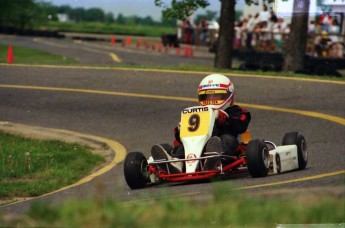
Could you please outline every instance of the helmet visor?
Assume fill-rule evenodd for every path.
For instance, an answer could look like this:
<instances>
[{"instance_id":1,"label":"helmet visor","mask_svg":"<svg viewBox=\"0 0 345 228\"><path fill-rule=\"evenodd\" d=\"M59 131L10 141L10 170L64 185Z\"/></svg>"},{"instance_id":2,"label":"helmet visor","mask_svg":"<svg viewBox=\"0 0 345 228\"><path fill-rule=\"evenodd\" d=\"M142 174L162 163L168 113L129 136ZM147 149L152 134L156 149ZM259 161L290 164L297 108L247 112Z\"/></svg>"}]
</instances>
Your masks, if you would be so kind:
<instances>
[{"instance_id":1,"label":"helmet visor","mask_svg":"<svg viewBox=\"0 0 345 228\"><path fill-rule=\"evenodd\" d=\"M207 105L219 105L226 101L230 96L231 94L228 90L224 89L219 89L215 90L205 90L199 91L199 92L198 96L200 105L204 106Z\"/></svg>"}]
</instances>

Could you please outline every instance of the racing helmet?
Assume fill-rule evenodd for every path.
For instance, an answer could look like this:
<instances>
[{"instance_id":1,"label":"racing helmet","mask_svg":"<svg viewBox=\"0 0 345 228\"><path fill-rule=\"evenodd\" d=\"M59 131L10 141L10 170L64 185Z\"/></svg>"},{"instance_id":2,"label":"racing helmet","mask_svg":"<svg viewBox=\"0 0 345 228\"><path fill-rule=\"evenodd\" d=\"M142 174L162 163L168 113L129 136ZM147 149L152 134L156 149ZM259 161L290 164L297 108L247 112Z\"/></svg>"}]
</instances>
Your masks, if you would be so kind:
<instances>
[{"instance_id":1,"label":"racing helmet","mask_svg":"<svg viewBox=\"0 0 345 228\"><path fill-rule=\"evenodd\" d=\"M208 106L215 109L220 109L224 110L229 107L233 105L234 99L234 92L235 94L234 86L230 79L223 75L219 74L211 74L204 78L200 83L198 89L198 94L199 104L203 106Z\"/></svg>"}]
</instances>

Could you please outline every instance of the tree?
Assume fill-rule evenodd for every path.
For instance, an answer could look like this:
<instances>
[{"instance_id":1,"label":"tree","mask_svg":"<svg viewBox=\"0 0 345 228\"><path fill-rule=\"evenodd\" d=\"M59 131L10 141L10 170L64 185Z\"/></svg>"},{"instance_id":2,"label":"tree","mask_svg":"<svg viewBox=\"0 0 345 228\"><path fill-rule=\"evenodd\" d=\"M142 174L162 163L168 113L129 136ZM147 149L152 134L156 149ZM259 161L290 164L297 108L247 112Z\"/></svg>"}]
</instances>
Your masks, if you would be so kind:
<instances>
[{"instance_id":1,"label":"tree","mask_svg":"<svg viewBox=\"0 0 345 228\"><path fill-rule=\"evenodd\" d=\"M220 0L221 2L220 28L218 40L218 48L216 52L214 68L231 68L232 64L232 56L233 44L234 28L235 10L235 6L236 0ZM162 2L161 0L155 0L156 5L163 8L163 17L171 17L182 20L186 19L189 16L199 7L204 8L209 5L208 0L172 0L170 7Z\"/></svg>"},{"instance_id":2,"label":"tree","mask_svg":"<svg viewBox=\"0 0 345 228\"><path fill-rule=\"evenodd\" d=\"M125 18L122 13L120 13L117 18L116 21L118 24L125 24L126 22Z\"/></svg>"},{"instance_id":3,"label":"tree","mask_svg":"<svg viewBox=\"0 0 345 228\"><path fill-rule=\"evenodd\" d=\"M77 21L75 22L80 22L85 20L85 9L81 7L78 8L72 9L71 9L68 14L69 18L72 20Z\"/></svg>"},{"instance_id":4,"label":"tree","mask_svg":"<svg viewBox=\"0 0 345 228\"><path fill-rule=\"evenodd\" d=\"M162 15L163 13L163 17L173 18L183 20L187 18L189 16L196 10L201 7L202 8L204 8L209 5L208 1L206 0L172 0L171 5L172 6L169 6L165 3L162 2L162 0L155 0L155 5L163 8Z\"/></svg>"},{"instance_id":5,"label":"tree","mask_svg":"<svg viewBox=\"0 0 345 228\"><path fill-rule=\"evenodd\" d=\"M22 30L23 30L32 24L36 18L37 6L34 0L12 0L10 1L0 1L0 26L6 27L15 26L13 27L18 27Z\"/></svg>"},{"instance_id":6,"label":"tree","mask_svg":"<svg viewBox=\"0 0 345 228\"><path fill-rule=\"evenodd\" d=\"M172 18L162 17L162 25L170 27L172 27L176 26L176 20Z\"/></svg>"},{"instance_id":7,"label":"tree","mask_svg":"<svg viewBox=\"0 0 345 228\"><path fill-rule=\"evenodd\" d=\"M85 20L88 21L94 21L103 22L105 18L105 15L102 9L98 8L90 8L85 11Z\"/></svg>"},{"instance_id":8,"label":"tree","mask_svg":"<svg viewBox=\"0 0 345 228\"><path fill-rule=\"evenodd\" d=\"M218 45L216 53L215 60L214 64L215 68L226 68L231 69L232 65L233 40L234 34L235 9L235 5L236 1L234 0L221 0L221 4L220 21L219 25L220 25L218 40Z\"/></svg>"},{"instance_id":9,"label":"tree","mask_svg":"<svg viewBox=\"0 0 345 228\"><path fill-rule=\"evenodd\" d=\"M109 12L110 13L106 13L105 17L105 21L108 23L113 23L115 21L113 13Z\"/></svg>"},{"instance_id":10,"label":"tree","mask_svg":"<svg viewBox=\"0 0 345 228\"><path fill-rule=\"evenodd\" d=\"M307 35L308 25L309 8L310 0L294 0L293 9L293 15L291 25L291 30L288 38L286 50L284 58L284 62L283 69L285 71L296 71L303 70L304 67L305 53L307 43L308 33Z\"/></svg>"},{"instance_id":11,"label":"tree","mask_svg":"<svg viewBox=\"0 0 345 228\"><path fill-rule=\"evenodd\" d=\"M46 2L38 2L37 5L38 8L36 14L37 20L44 23L45 22L49 20L56 21L58 20L57 16L58 12L58 8L57 8L50 3Z\"/></svg>"},{"instance_id":12,"label":"tree","mask_svg":"<svg viewBox=\"0 0 345 228\"><path fill-rule=\"evenodd\" d=\"M141 18L141 23L147 25L154 25L155 23L151 16L148 16L146 17L142 19Z\"/></svg>"},{"instance_id":13,"label":"tree","mask_svg":"<svg viewBox=\"0 0 345 228\"><path fill-rule=\"evenodd\" d=\"M216 20L217 14L217 12L216 11L206 10L206 13L204 14L198 14L195 19L195 23L198 24L204 19L209 20L207 21L211 21Z\"/></svg>"},{"instance_id":14,"label":"tree","mask_svg":"<svg viewBox=\"0 0 345 228\"><path fill-rule=\"evenodd\" d=\"M57 6L57 12L60 14L67 14L71 11L71 7L68 5L60 5L62 6Z\"/></svg>"}]
</instances>

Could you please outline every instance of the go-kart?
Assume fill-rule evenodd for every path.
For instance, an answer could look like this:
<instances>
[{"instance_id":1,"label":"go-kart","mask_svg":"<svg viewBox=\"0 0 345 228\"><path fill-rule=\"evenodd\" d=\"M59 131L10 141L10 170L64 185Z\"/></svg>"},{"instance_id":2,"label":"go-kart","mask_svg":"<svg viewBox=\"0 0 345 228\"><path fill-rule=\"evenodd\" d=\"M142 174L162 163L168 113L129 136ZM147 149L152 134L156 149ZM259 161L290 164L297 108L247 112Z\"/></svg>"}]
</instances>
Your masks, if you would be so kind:
<instances>
[{"instance_id":1,"label":"go-kart","mask_svg":"<svg viewBox=\"0 0 345 228\"><path fill-rule=\"evenodd\" d=\"M278 174L294 170L301 170L305 168L307 164L308 156L306 141L304 136L298 132L285 133L281 147L272 142L259 139L252 140L250 131L247 131L239 137L241 151L238 156L228 156L218 152L209 151L205 152L205 145L211 137L216 120L218 116L218 111L206 106L196 106L183 109L181 113L180 136L181 141L184 147L185 155L184 159L154 160L151 155L147 161L143 153L139 152L131 152L127 154L124 164L124 175L128 186L132 189L136 189L143 188L151 183L170 182L182 182L207 179L222 175L229 175L237 173L248 172L253 178L264 177L269 174ZM168 163L174 162L184 162L184 168L182 173L174 173L170 172ZM205 164L212 159L214 166L206 169ZM167 144L161 145L167 147Z\"/></svg>"}]
</instances>

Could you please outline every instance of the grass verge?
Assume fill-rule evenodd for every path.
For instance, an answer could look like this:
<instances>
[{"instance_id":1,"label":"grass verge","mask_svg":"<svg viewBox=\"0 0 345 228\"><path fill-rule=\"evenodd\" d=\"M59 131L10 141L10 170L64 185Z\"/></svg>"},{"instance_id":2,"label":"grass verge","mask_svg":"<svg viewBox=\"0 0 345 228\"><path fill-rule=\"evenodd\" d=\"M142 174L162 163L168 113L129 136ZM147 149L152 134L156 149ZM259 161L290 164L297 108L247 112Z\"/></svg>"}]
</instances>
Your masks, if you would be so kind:
<instances>
[{"instance_id":1,"label":"grass verge","mask_svg":"<svg viewBox=\"0 0 345 228\"><path fill-rule=\"evenodd\" d=\"M50 22L43 26L38 29L47 30L54 30L52 31L58 30L68 32L96 33L101 34L107 33L108 34L116 34L139 35L156 37L160 37L163 33L170 34L175 34L177 31L175 27L158 26L142 25L138 24L124 25L112 23L113 24L107 23L94 22L80 23L76 23L54 22Z\"/></svg>"},{"instance_id":2,"label":"grass verge","mask_svg":"<svg viewBox=\"0 0 345 228\"><path fill-rule=\"evenodd\" d=\"M13 46L12 49L13 49L14 57L14 62L20 64L46 64L67 65L78 64L79 62L77 60L58 55L51 54L47 52L34 49L26 48L17 46ZM2 57L0 59L0 63L7 63L7 59L8 47L7 45L0 44L0 53Z\"/></svg>"},{"instance_id":3,"label":"grass verge","mask_svg":"<svg viewBox=\"0 0 345 228\"><path fill-rule=\"evenodd\" d=\"M51 140L34 140L6 133L0 131L0 199L16 197L25 197L38 196L58 189L65 186L73 183L85 176L95 167L106 160L100 155L93 154L89 147L80 145Z\"/></svg>"},{"instance_id":4,"label":"grass verge","mask_svg":"<svg viewBox=\"0 0 345 228\"><path fill-rule=\"evenodd\" d=\"M246 193L227 190L217 185L214 192L213 199L208 202L205 202L175 198L166 197L148 202L142 202L120 203L110 199L103 200L98 197L92 199L81 201L70 201L59 206L53 207L46 204L33 204L31 210L24 216L16 219L6 220L4 216L0 218L0 223L9 226L26 226L45 227L45 226L70 227L189 227L275 227L279 224L337 224L344 223L344 197L339 198L329 197L315 198L314 200L306 199L302 200L295 196L287 194L277 197L272 197L268 200L266 197L251 196Z\"/></svg>"}]
</instances>

